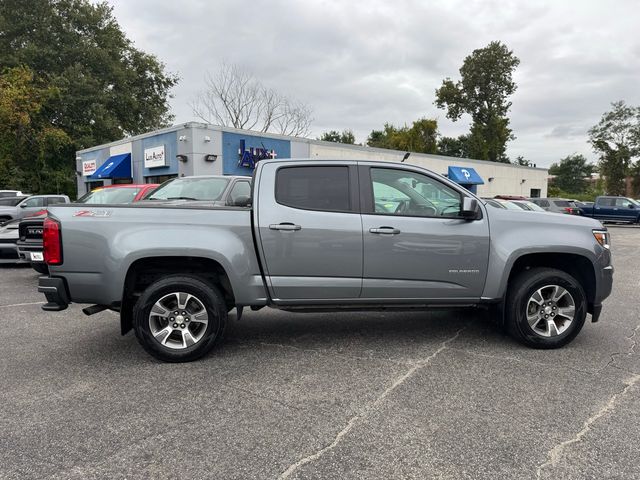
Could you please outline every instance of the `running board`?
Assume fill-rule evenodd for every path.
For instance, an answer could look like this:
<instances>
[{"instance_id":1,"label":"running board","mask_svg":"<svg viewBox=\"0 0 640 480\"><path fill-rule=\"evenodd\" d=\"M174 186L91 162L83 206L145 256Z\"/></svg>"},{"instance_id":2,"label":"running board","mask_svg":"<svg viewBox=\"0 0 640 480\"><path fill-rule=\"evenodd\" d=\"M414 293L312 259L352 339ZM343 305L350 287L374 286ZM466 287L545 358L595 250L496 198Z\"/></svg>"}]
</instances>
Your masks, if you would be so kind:
<instances>
[{"instance_id":1,"label":"running board","mask_svg":"<svg viewBox=\"0 0 640 480\"><path fill-rule=\"evenodd\" d=\"M109 307L105 305L94 305L92 306L86 307L82 309L82 311L85 315L90 316L108 309Z\"/></svg>"}]
</instances>

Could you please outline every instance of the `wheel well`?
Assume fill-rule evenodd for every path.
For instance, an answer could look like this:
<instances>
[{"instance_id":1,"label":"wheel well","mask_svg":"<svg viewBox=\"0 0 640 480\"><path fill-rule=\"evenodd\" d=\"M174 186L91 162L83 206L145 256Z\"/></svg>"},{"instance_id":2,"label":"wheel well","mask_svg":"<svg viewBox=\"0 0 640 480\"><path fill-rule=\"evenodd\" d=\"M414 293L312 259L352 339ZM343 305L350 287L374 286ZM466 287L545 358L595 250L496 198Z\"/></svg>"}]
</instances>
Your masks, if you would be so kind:
<instances>
[{"instance_id":1,"label":"wheel well","mask_svg":"<svg viewBox=\"0 0 640 480\"><path fill-rule=\"evenodd\" d=\"M512 268L509 276L508 285L510 285L512 280L516 275L525 270L536 267L545 267L552 268L563 271L575 278L582 286L585 292L587 298L589 314L593 309L593 303L595 298L596 288L596 280L594 267L589 259L581 255L564 253L537 253L525 255L517 259Z\"/></svg>"},{"instance_id":2,"label":"wheel well","mask_svg":"<svg viewBox=\"0 0 640 480\"><path fill-rule=\"evenodd\" d=\"M235 299L229 278L221 264L209 258L181 256L179 257L153 257L137 260L130 266L125 279L122 303L120 308L121 318L121 332L124 336L132 327L133 308L138 298L147 287L158 280L172 274L195 274L211 284L220 288L229 310L235 306Z\"/></svg>"}]
</instances>

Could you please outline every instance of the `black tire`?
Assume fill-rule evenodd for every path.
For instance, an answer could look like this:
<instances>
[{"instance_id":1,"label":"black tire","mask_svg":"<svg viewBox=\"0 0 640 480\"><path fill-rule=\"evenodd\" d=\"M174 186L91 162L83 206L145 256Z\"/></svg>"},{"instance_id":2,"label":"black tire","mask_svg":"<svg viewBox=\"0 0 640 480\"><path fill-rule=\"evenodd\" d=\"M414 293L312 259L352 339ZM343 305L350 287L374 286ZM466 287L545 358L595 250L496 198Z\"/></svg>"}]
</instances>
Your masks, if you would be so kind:
<instances>
[{"instance_id":1,"label":"black tire","mask_svg":"<svg viewBox=\"0 0 640 480\"><path fill-rule=\"evenodd\" d=\"M158 359L167 362L189 362L200 358L210 352L222 338L227 319L227 308L223 296L215 286L208 283L200 277L188 275L173 275L157 281L146 288L134 306L133 315L133 327L138 341L147 352ZM150 318L151 310L159 299L174 292L183 292L193 295L204 305L209 320L202 336L195 344L177 349L162 345L152 334L150 324Z\"/></svg>"},{"instance_id":2,"label":"black tire","mask_svg":"<svg viewBox=\"0 0 640 480\"><path fill-rule=\"evenodd\" d=\"M523 344L532 348L545 349L559 348L571 342L578 334L584 325L587 311L587 300L583 289L579 282L572 276L560 270L549 268L532 268L518 274L512 282L507 295L507 302L505 306L505 326L510 335ZM529 324L527 320L527 309L529 300L537 290L548 285L557 285L568 291L575 303L575 311L573 320L563 332L554 336L543 336L535 331Z\"/></svg>"},{"instance_id":3,"label":"black tire","mask_svg":"<svg viewBox=\"0 0 640 480\"><path fill-rule=\"evenodd\" d=\"M44 275L48 275L49 272L47 264L43 263L30 263L31 267L37 272Z\"/></svg>"}]
</instances>

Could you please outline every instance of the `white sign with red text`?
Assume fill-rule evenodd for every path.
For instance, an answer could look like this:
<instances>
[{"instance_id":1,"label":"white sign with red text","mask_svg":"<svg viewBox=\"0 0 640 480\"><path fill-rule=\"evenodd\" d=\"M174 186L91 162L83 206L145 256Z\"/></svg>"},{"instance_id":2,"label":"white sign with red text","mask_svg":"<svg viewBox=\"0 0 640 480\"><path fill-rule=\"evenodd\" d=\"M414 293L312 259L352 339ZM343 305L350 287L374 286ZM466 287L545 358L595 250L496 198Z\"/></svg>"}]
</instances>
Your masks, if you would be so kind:
<instances>
[{"instance_id":1,"label":"white sign with red text","mask_svg":"<svg viewBox=\"0 0 640 480\"><path fill-rule=\"evenodd\" d=\"M82 164L82 175L85 176L89 176L93 174L97 169L96 160L89 160L87 161L83 161Z\"/></svg>"}]
</instances>

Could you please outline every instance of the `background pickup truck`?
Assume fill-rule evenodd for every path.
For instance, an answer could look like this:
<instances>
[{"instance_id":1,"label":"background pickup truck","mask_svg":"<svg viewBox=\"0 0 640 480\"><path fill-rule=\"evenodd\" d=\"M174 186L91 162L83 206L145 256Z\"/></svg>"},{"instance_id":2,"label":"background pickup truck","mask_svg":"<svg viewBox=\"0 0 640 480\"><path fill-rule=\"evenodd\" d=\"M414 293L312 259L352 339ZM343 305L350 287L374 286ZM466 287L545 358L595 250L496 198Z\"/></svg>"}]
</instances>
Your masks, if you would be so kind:
<instances>
[{"instance_id":1,"label":"background pickup truck","mask_svg":"<svg viewBox=\"0 0 640 480\"><path fill-rule=\"evenodd\" d=\"M250 207L205 207L197 203L168 204L141 203L124 206L55 206L44 223L44 254L51 275L39 279L39 289L48 298L43 310L62 310L71 302L96 304L83 309L88 315L107 308L120 312L122 334L133 328L141 345L154 356L165 361L190 361L207 353L221 338L229 311L235 307L240 318L244 306L259 309L265 306L294 311L373 309L416 309L434 306L493 306L509 332L522 343L537 348L557 348L571 341L582 327L589 312L595 322L612 287L612 268L608 233L598 221L577 216L489 208L465 189L433 172L405 164L379 162L276 159L261 161L256 168Z\"/></svg>"},{"instance_id":2,"label":"background pickup truck","mask_svg":"<svg viewBox=\"0 0 640 480\"><path fill-rule=\"evenodd\" d=\"M596 198L594 205L580 207L581 215L594 218L604 222L619 222L640 223L640 204L634 200L626 197L610 196L600 196Z\"/></svg>"}]
</instances>

